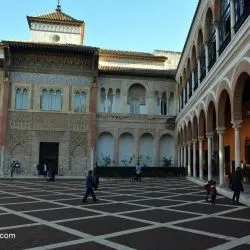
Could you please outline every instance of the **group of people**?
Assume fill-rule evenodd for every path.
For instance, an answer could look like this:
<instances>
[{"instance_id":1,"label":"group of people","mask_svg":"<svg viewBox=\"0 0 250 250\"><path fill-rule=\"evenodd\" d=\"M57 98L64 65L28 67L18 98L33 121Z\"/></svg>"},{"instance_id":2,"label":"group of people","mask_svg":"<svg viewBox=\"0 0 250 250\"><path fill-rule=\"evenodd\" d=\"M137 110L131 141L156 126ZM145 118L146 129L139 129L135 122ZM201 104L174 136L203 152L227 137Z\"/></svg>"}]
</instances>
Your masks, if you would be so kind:
<instances>
[{"instance_id":1,"label":"group of people","mask_svg":"<svg viewBox=\"0 0 250 250\"><path fill-rule=\"evenodd\" d=\"M40 178L41 174L45 179L48 175L50 178L46 181L50 181L54 182L55 180L56 169L54 165L52 164L50 165L47 163L42 164L38 163L37 166L38 175Z\"/></svg>"},{"instance_id":2,"label":"group of people","mask_svg":"<svg viewBox=\"0 0 250 250\"><path fill-rule=\"evenodd\" d=\"M235 204L239 204L240 192L243 191L244 191L243 184L242 185L243 177L242 172L240 167L237 167L236 171L233 173L230 179L229 183L229 187L234 193L232 199L232 203ZM211 199L212 200L210 200L212 204L215 204L216 197L217 195L216 182L212 180L209 180L207 184L204 185L204 189L206 190L206 195L205 199L207 202L210 195Z\"/></svg>"}]
</instances>

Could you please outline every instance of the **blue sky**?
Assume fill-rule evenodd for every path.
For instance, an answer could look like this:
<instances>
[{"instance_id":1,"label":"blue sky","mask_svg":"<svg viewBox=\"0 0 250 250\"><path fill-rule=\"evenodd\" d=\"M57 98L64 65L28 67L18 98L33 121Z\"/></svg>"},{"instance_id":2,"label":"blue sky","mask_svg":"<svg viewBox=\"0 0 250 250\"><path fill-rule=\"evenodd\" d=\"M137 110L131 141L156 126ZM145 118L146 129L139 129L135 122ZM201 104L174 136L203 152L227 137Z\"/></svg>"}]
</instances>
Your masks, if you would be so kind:
<instances>
[{"instance_id":1,"label":"blue sky","mask_svg":"<svg viewBox=\"0 0 250 250\"><path fill-rule=\"evenodd\" d=\"M155 49L175 51L182 51L183 46L197 5L198 0L61 0L62 11L77 19L84 20L86 25L85 36L85 45L109 49L127 50L136 51L151 52ZM29 40L29 30L26 15L35 16L47 13L55 10L57 4L57 0L0 0L1 11L0 20L0 40Z\"/></svg>"}]
</instances>

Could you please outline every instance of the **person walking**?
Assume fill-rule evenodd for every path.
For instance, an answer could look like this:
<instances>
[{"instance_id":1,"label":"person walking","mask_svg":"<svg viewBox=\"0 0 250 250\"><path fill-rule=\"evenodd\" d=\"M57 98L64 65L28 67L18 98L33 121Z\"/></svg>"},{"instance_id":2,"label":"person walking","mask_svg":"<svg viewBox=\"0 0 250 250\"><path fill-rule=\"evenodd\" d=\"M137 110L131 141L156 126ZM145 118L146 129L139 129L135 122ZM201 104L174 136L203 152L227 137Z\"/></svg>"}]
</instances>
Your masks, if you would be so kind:
<instances>
[{"instance_id":1,"label":"person walking","mask_svg":"<svg viewBox=\"0 0 250 250\"><path fill-rule=\"evenodd\" d=\"M136 181L139 182L137 181L141 182L141 179L142 167L139 162L138 162L136 166Z\"/></svg>"},{"instance_id":2,"label":"person walking","mask_svg":"<svg viewBox=\"0 0 250 250\"><path fill-rule=\"evenodd\" d=\"M15 162L14 160L11 164L10 168L11 176L12 178L15 170Z\"/></svg>"},{"instance_id":3,"label":"person walking","mask_svg":"<svg viewBox=\"0 0 250 250\"><path fill-rule=\"evenodd\" d=\"M233 197L232 200L233 204L239 204L240 192L243 191L244 191L242 182L243 178L242 174L241 169L240 167L237 167L236 171L233 173L231 178L230 181L231 190L234 191Z\"/></svg>"},{"instance_id":4,"label":"person walking","mask_svg":"<svg viewBox=\"0 0 250 250\"><path fill-rule=\"evenodd\" d=\"M94 202L95 202L99 199L97 199L93 190L96 186L95 182L94 184L93 172L94 171L90 170L89 169L88 174L86 181L86 191L84 196L82 200L83 203L87 202L87 199L89 195L90 193Z\"/></svg>"}]
</instances>

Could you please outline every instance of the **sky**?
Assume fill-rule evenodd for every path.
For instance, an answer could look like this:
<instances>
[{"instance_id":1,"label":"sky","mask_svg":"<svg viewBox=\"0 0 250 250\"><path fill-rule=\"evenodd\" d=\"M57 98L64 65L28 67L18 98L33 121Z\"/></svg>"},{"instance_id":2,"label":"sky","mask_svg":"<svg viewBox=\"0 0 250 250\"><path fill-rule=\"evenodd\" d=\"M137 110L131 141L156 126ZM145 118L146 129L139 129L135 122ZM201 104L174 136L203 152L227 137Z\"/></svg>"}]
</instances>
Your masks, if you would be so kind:
<instances>
[{"instance_id":1,"label":"sky","mask_svg":"<svg viewBox=\"0 0 250 250\"><path fill-rule=\"evenodd\" d=\"M105 49L127 50L131 51L152 52L156 49L160 50L175 51L182 51L192 20L198 1L199 0L61 0L62 11L76 19L85 21L85 38L84 45L98 47ZM57 0L0 0L0 6L1 10L0 19L0 40L28 40L30 36L26 16L35 16L47 13L52 12L56 9Z\"/></svg>"}]
</instances>

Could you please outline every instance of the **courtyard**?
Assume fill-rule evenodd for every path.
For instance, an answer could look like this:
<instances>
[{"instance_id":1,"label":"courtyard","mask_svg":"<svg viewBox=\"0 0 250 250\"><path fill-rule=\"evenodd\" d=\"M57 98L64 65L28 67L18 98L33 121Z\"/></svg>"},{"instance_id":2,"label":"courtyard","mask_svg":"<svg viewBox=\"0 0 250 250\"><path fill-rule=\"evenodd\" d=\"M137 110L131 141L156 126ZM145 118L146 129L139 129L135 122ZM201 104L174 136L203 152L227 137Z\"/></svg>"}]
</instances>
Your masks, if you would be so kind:
<instances>
[{"instance_id":1,"label":"courtyard","mask_svg":"<svg viewBox=\"0 0 250 250\"><path fill-rule=\"evenodd\" d=\"M54 183L48 183L43 179L37 180L33 179L29 180L16 179L10 180L0 180L0 235L7 237L0 240L0 249L105 249L179 249L250 249L250 208L243 205L232 205L231 199L217 195L216 206L204 201L204 190L199 186L190 182L183 178L171 178L159 179L145 178L142 183L131 182L127 179L103 179L96 194L99 200L95 203L90 197L85 205L81 203L83 192L84 182L79 180L58 180ZM14 235L14 238L7 238L8 235Z\"/></svg>"}]
</instances>

